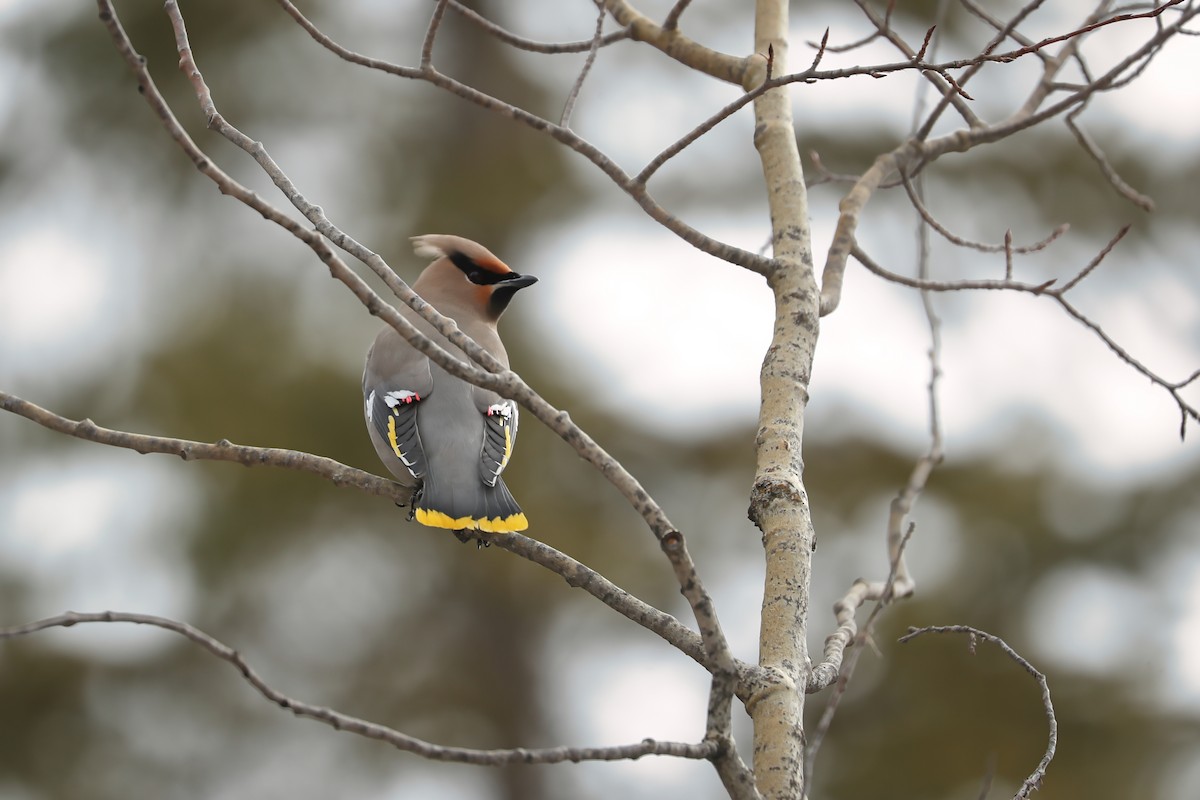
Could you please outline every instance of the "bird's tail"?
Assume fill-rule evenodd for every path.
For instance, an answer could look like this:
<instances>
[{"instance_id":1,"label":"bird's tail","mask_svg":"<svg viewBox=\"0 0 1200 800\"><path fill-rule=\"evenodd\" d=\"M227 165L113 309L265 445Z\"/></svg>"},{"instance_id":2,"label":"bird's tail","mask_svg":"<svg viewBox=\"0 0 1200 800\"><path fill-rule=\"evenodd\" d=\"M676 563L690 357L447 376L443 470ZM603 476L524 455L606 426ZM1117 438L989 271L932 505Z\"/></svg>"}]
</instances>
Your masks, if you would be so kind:
<instances>
[{"instance_id":1,"label":"bird's tail","mask_svg":"<svg viewBox=\"0 0 1200 800\"><path fill-rule=\"evenodd\" d=\"M479 530L486 533L502 533L522 531L528 528L528 520L501 478L491 487L481 483L472 487L473 491L468 496L452 493L427 477L419 498L415 502L415 519L425 526L454 530Z\"/></svg>"}]
</instances>

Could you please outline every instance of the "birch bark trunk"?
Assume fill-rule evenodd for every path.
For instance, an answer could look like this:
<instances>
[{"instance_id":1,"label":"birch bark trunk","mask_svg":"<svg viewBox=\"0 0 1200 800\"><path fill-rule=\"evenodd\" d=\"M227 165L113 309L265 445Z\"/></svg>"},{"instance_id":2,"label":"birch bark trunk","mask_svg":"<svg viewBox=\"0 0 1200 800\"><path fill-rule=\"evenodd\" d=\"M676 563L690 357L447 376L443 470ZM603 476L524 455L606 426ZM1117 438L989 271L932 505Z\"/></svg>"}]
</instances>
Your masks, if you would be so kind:
<instances>
[{"instance_id":1,"label":"birch bark trunk","mask_svg":"<svg viewBox=\"0 0 1200 800\"><path fill-rule=\"evenodd\" d=\"M774 263L767 279L776 299L773 339L765 356L760 375L762 397L756 442L757 462L749 514L762 533L766 562L766 571L760 633L760 658L764 679L746 705L754 723L754 770L759 790L769 800L798 800L804 796L803 773L804 748L803 707L810 664L806 641L812 549L814 534L803 478L802 444L804 415L819 324L819 293L813 262L806 189L786 87L765 93L754 102L755 120L754 142L761 160L771 216ZM756 0L755 63L747 73L747 89L787 70L788 0Z\"/></svg>"}]
</instances>

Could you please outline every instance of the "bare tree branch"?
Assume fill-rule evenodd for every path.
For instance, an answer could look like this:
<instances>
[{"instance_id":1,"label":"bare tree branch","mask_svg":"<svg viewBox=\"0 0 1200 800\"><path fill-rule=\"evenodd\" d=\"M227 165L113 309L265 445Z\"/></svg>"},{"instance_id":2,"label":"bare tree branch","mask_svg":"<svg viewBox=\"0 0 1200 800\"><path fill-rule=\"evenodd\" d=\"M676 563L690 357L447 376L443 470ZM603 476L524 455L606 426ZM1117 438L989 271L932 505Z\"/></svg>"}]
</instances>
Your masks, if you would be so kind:
<instances>
[{"instance_id":1,"label":"bare tree branch","mask_svg":"<svg viewBox=\"0 0 1200 800\"><path fill-rule=\"evenodd\" d=\"M712 601L688 566L691 562L682 535L668 535L662 539L662 547L675 567L682 593L694 611L706 653L711 657L711 666L713 674L706 717L706 740L719 744L713 760L722 781L734 800L752 800L760 797L752 774L740 757L733 740L731 709L732 698L739 685L739 666L733 656L723 632Z\"/></svg>"},{"instance_id":2,"label":"bare tree branch","mask_svg":"<svg viewBox=\"0 0 1200 800\"><path fill-rule=\"evenodd\" d=\"M420 68L426 70L431 68L434 42L446 9L448 0L437 0L421 49ZM167 5L168 13L172 14L173 21L178 20L176 27L178 37L182 27L182 18L178 12L177 4L169 1ZM186 49L190 54L190 45Z\"/></svg>"},{"instance_id":3,"label":"bare tree branch","mask_svg":"<svg viewBox=\"0 0 1200 800\"><path fill-rule=\"evenodd\" d=\"M1154 201L1147 196L1138 192L1121 178L1099 147L1078 125L1075 121L1082 111L1081 107L1065 117L1065 121L1067 126L1088 155L1094 160L1103 175L1118 193L1129 201L1147 212L1153 212L1155 208Z\"/></svg>"},{"instance_id":4,"label":"bare tree branch","mask_svg":"<svg viewBox=\"0 0 1200 800\"><path fill-rule=\"evenodd\" d=\"M994 245L972 241L956 235L939 223L926 206L922 198L914 188L910 177L905 171L900 170L900 180L913 206L925 223L948 241L958 246L986 253L1004 252L1009 257L1014 254L1027 254L1043 250L1069 230L1069 225L1064 223L1055 228L1047 237L1030 245L1013 246L1011 240L1011 232L1006 233L1005 243Z\"/></svg>"},{"instance_id":5,"label":"bare tree branch","mask_svg":"<svg viewBox=\"0 0 1200 800\"><path fill-rule=\"evenodd\" d=\"M485 750L439 745L402 733L392 728L339 712L330 708L299 701L273 688L250 666L239 652L203 631L183 622L148 614L108 611L96 613L69 612L24 625L0 629L0 640L25 636L52 628L91 623L130 623L155 627L177 634L198 645L215 657L232 665L251 686L270 702L300 717L315 720L338 730L381 741L403 751L436 761L493 766L591 761L609 761L635 759L648 755L660 755L701 760L713 758L717 747L715 742L706 741L694 744L646 739L637 743L612 747L584 747L524 748Z\"/></svg>"},{"instance_id":6,"label":"bare tree branch","mask_svg":"<svg viewBox=\"0 0 1200 800\"><path fill-rule=\"evenodd\" d=\"M248 466L268 465L317 475L340 487L350 487L378 496L388 497L401 506L410 502L412 491L398 484L327 458L303 452L278 448L264 448L235 444L226 439L211 443L133 433L101 427L88 419L80 421L71 420L0 389L0 408L26 418L48 429L84 440L127 449L143 454L156 453L176 456L186 461L199 460L227 461Z\"/></svg>"},{"instance_id":7,"label":"bare tree branch","mask_svg":"<svg viewBox=\"0 0 1200 800\"><path fill-rule=\"evenodd\" d=\"M899 639L899 643L905 643L925 634L930 633L940 634L945 633L968 635L970 652L975 655L977 639L981 639L1000 648L1004 654L1017 663L1036 680L1040 688L1042 703L1047 719L1049 728L1048 745L1044 755L1037 767L1025 780L1018 792L1014 796L1014 800L1025 800L1039 788L1056 750L1058 726L1046 677L1002 639L996 636L968 626L958 625L949 626L931 626L920 628L910 628L908 633Z\"/></svg>"},{"instance_id":8,"label":"bare tree branch","mask_svg":"<svg viewBox=\"0 0 1200 800\"><path fill-rule=\"evenodd\" d=\"M603 0L605 6L616 20L630 32L630 38L650 45L684 65L723 81L743 86L747 59L724 54L703 46L679 33L677 29L659 25L633 8L626 0Z\"/></svg>"},{"instance_id":9,"label":"bare tree branch","mask_svg":"<svg viewBox=\"0 0 1200 800\"><path fill-rule=\"evenodd\" d=\"M982 127L983 123L965 102L967 98L956 80L945 70L930 67L920 72L955 109L970 128ZM861 11L876 28L878 32L914 63L923 61L922 55L926 47L924 43L918 53L894 31L885 19L880 19L865 0L855 0ZM929 34L925 36L927 44Z\"/></svg>"},{"instance_id":10,"label":"bare tree branch","mask_svg":"<svg viewBox=\"0 0 1200 800\"><path fill-rule=\"evenodd\" d=\"M604 20L606 16L605 10L602 5L597 3L598 13L591 47L589 48L585 62L567 97L559 123L561 127L568 128L572 112L582 86L594 62L601 44Z\"/></svg>"},{"instance_id":11,"label":"bare tree branch","mask_svg":"<svg viewBox=\"0 0 1200 800\"><path fill-rule=\"evenodd\" d=\"M1054 287L1057 278L1038 284L1031 284L1006 278L1001 280L993 279L941 281L910 278L885 269L857 246L853 250L854 257L871 272L889 281L912 288L937 292L973 290L990 290L1015 291L1053 298L1067 314L1090 330L1120 359L1155 384L1165 389L1176 403L1181 416L1180 433L1181 440L1185 438L1188 420L1200 422L1200 410L1183 397L1182 390L1200 376L1200 371L1181 381L1170 381L1151 370L1140 360L1132 355L1096 323L1077 309L1066 297L1066 293L1096 268L1128 230L1127 225L1082 269L1060 287Z\"/></svg>"},{"instance_id":12,"label":"bare tree branch","mask_svg":"<svg viewBox=\"0 0 1200 800\"><path fill-rule=\"evenodd\" d=\"M963 86L988 63L987 57L1007 38L1013 35L1016 27L1040 6L1045 0L1033 0L1023 5L1008 23L1002 26L996 23L997 35L985 45L975 63L971 64L958 79L958 85ZM923 140L927 138L936 122L951 103L952 95L943 94L925 122L914 133L915 138ZM1046 58L1039 48L1033 51L1045 60Z\"/></svg>"},{"instance_id":13,"label":"bare tree branch","mask_svg":"<svg viewBox=\"0 0 1200 800\"><path fill-rule=\"evenodd\" d=\"M690 5L692 0L677 0L675 4L669 11L662 24L663 30L668 31L676 29L680 18L684 12Z\"/></svg>"},{"instance_id":14,"label":"bare tree branch","mask_svg":"<svg viewBox=\"0 0 1200 800\"><path fill-rule=\"evenodd\" d=\"M593 47L594 39L574 42L554 43L544 43L525 38L512 33L467 7L457 0L450 0L449 8L502 42L525 51L543 54L570 54L590 51ZM604 47L629 38L630 34L627 28L601 37L599 46Z\"/></svg>"},{"instance_id":15,"label":"bare tree branch","mask_svg":"<svg viewBox=\"0 0 1200 800\"><path fill-rule=\"evenodd\" d=\"M1057 102L1038 111L1032 108L1029 101L1007 119L995 125L964 129L927 141L910 138L891 151L880 155L839 204L840 212L834 238L827 256L822 278L821 315L832 313L840 302L846 262L855 246L855 233L861 213L875 191L891 174L905 170L915 174L914 165L924 166L949 152L964 152L976 146L1000 140L1080 106L1098 92L1109 90L1131 69L1136 70L1185 24L1200 13L1200 7L1186 7L1172 24L1165 25L1138 48L1090 83ZM1076 37L1101 26L1096 24L1074 32ZM1066 37L1055 37L1040 44L1061 41ZM1051 74L1048 67L1042 82Z\"/></svg>"}]
</instances>

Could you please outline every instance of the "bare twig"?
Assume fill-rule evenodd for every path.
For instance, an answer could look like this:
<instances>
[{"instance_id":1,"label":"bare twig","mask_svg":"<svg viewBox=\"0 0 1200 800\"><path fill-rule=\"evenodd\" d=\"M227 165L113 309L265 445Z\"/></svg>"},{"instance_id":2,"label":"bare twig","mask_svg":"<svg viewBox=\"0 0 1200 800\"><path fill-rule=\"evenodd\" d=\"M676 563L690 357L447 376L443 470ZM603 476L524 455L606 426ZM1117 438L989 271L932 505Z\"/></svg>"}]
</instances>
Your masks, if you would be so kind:
<instances>
[{"instance_id":1,"label":"bare twig","mask_svg":"<svg viewBox=\"0 0 1200 800\"><path fill-rule=\"evenodd\" d=\"M1027 660L1018 653L1001 638L983 631L968 626L958 625L949 626L931 626L920 628L910 628L908 633L899 639L899 643L905 643L927 633L968 634L970 651L974 654L976 640L981 639L998 647L1036 680L1040 688L1043 708L1047 719L1049 730L1047 749L1035 770L1025 780L1013 800L1025 800L1040 787L1048 767L1054 756L1057 742L1057 722L1046 677Z\"/></svg>"},{"instance_id":2,"label":"bare twig","mask_svg":"<svg viewBox=\"0 0 1200 800\"><path fill-rule=\"evenodd\" d=\"M821 40L816 47L817 51L809 67L810 72L815 71L826 53L830 34L830 29L827 27L824 32Z\"/></svg>"},{"instance_id":3,"label":"bare twig","mask_svg":"<svg viewBox=\"0 0 1200 800\"><path fill-rule=\"evenodd\" d=\"M671 31L678 28L679 20L693 0L676 0L676 2L665 17L661 27L665 31Z\"/></svg>"},{"instance_id":4,"label":"bare twig","mask_svg":"<svg viewBox=\"0 0 1200 800\"><path fill-rule=\"evenodd\" d=\"M177 634L198 645L213 656L232 665L251 686L270 702L298 716L318 721L337 730L385 742L397 749L436 761L493 766L635 759L648 755L660 755L702 760L712 758L717 747L714 742L706 741L698 743L664 742L647 739L637 743L612 747L560 747L528 749L524 748L483 750L434 744L385 726L324 707L297 700L273 688L250 666L239 652L199 629L186 623L154 615L111 611L95 613L69 612L24 625L0 629L0 640L25 636L48 629L91 623L129 623L156 627Z\"/></svg>"},{"instance_id":5,"label":"bare twig","mask_svg":"<svg viewBox=\"0 0 1200 800\"><path fill-rule=\"evenodd\" d=\"M731 703L738 684L739 667L730 650L711 599L696 579L683 536L670 534L663 538L661 545L675 569L682 593L693 610L713 674L706 716L706 740L717 742L719 746L714 762L719 775L734 798L758 798L758 794L752 773L742 760L733 741Z\"/></svg>"},{"instance_id":6,"label":"bare twig","mask_svg":"<svg viewBox=\"0 0 1200 800\"><path fill-rule=\"evenodd\" d=\"M1031 0L1019 9L1012 19L1006 24L1002 26L997 25L997 35L984 46L977 61L969 66L958 79L960 86L964 85L988 63L987 58L1007 38L1012 35L1018 25L1040 6L1045 0ZM951 96L944 93L924 123L918 127L914 135L918 139L924 140L929 136L936 122L951 102ZM1040 49L1034 51L1041 55Z\"/></svg>"},{"instance_id":7,"label":"bare twig","mask_svg":"<svg viewBox=\"0 0 1200 800\"><path fill-rule=\"evenodd\" d=\"M131 450L143 454L156 453L176 456L186 461L199 460L227 461L248 466L266 465L310 473L327 479L336 486L353 488L375 495L387 497L401 505L409 503L412 491L393 482L327 458L303 452L278 448L266 448L235 444L226 439L211 443L133 433L98 426L89 419L78 421L69 419L9 393L0 390L0 408L28 419L48 429L80 439Z\"/></svg>"},{"instance_id":8,"label":"bare twig","mask_svg":"<svg viewBox=\"0 0 1200 800\"><path fill-rule=\"evenodd\" d=\"M1012 234L1011 229L1006 229L1003 244L1005 259L1005 280L1013 280L1013 270L1014 272Z\"/></svg>"},{"instance_id":9,"label":"bare twig","mask_svg":"<svg viewBox=\"0 0 1200 800\"><path fill-rule=\"evenodd\" d=\"M902 566L904 553L915 527L910 524L893 550L888 577L883 581L869 582L861 578L854 581L849 590L833 607L839 626L826 638L822 662L812 669L810 684L805 690L814 694L833 684L834 688L818 722L809 735L809 744L805 752L804 769L808 777L813 773L817 756L845 695L859 660L865 649L863 645L869 641L876 623L884 610L898 597L897 589L905 589L910 595L913 585L899 586L897 577ZM876 602L861 629L857 626L856 611L868 602Z\"/></svg>"},{"instance_id":10,"label":"bare twig","mask_svg":"<svg viewBox=\"0 0 1200 800\"><path fill-rule=\"evenodd\" d=\"M603 4L598 4L598 10L596 24L591 46L588 51L587 56L579 74L572 86L564 105L559 124L563 128L569 128L569 123L577 99L585 79L594 63L602 38L603 26L606 14Z\"/></svg>"},{"instance_id":11,"label":"bare twig","mask_svg":"<svg viewBox=\"0 0 1200 800\"><path fill-rule=\"evenodd\" d=\"M848 52L864 46L881 37L881 29L876 25L876 30L861 39L845 44L828 46L828 52L841 53ZM895 2L893 0L886 5L883 25L884 29L890 29L891 18L895 8ZM826 49L826 43L823 38L819 48ZM811 42L806 42L810 47L817 48L818 44ZM824 37L828 38L828 29Z\"/></svg>"},{"instance_id":12,"label":"bare twig","mask_svg":"<svg viewBox=\"0 0 1200 800\"><path fill-rule=\"evenodd\" d=\"M1095 19L1067 33L1045 38L1035 43L998 56L996 60L1008 62L1026 54L1041 50L1053 44L1077 39L1085 34L1113 24L1141 19L1157 19L1166 11L1185 2L1185 0L1170 0L1144 12L1133 12L1102 18L1102 13L1094 14ZM1190 11L1189 17L1195 14L1195 11ZM1105 2L1104 7L1112 4Z\"/></svg>"},{"instance_id":13,"label":"bare twig","mask_svg":"<svg viewBox=\"0 0 1200 800\"><path fill-rule=\"evenodd\" d=\"M420 65L422 70L431 68L434 42L446 9L448 0L437 0L422 46Z\"/></svg>"},{"instance_id":14,"label":"bare twig","mask_svg":"<svg viewBox=\"0 0 1200 800\"><path fill-rule=\"evenodd\" d=\"M970 99L947 70L930 64L921 69L921 73L955 109L970 128L982 127L983 123L967 104L965 100ZM885 19L881 19L865 0L855 0L856 4L881 35L908 58L913 65L922 63L921 55L893 30Z\"/></svg>"},{"instance_id":15,"label":"bare twig","mask_svg":"<svg viewBox=\"0 0 1200 800\"><path fill-rule=\"evenodd\" d=\"M1195 380L1198 373L1182 381L1172 382L1152 371L1120 345L1096 323L1081 312L1065 297L1066 292L1094 270L1125 233L1127 226L1107 243L1100 253L1061 287L1055 287L1056 279L1034 284L1006 279L1001 280L991 279L946 281L925 280L907 277L885 269L857 246L853 250L854 257L871 272L889 281L912 288L940 292L948 291L983 290L1014 291L1053 298L1067 314L1093 332L1117 357L1155 384L1165 389L1176 403L1181 416L1180 436L1185 439L1188 420L1200 422L1200 410L1183 397L1181 390Z\"/></svg>"},{"instance_id":16,"label":"bare twig","mask_svg":"<svg viewBox=\"0 0 1200 800\"><path fill-rule=\"evenodd\" d=\"M720 80L742 86L748 59L724 54L706 47L680 33L677 28L668 29L637 11L625 0L603 0L604 5L616 20L630 32L630 38L650 45L684 65Z\"/></svg>"},{"instance_id":17,"label":"bare twig","mask_svg":"<svg viewBox=\"0 0 1200 800\"><path fill-rule=\"evenodd\" d=\"M767 82L747 92L721 109L669 146L650 161L632 180L635 185L645 185L654 174L666 163L711 130L718 124L728 118L760 96L771 87L771 83Z\"/></svg>"},{"instance_id":18,"label":"bare twig","mask_svg":"<svg viewBox=\"0 0 1200 800\"><path fill-rule=\"evenodd\" d=\"M970 13L982 20L994 29L1023 47L1033 46L1034 42L1017 31L1015 26L1030 13L1042 4L1045 0L1031 0L1020 8L1014 20L1004 23L994 17L974 0L960 0L960 4ZM1046 57L1040 49L1034 51L1038 56Z\"/></svg>"},{"instance_id":19,"label":"bare twig","mask_svg":"<svg viewBox=\"0 0 1200 800\"><path fill-rule=\"evenodd\" d=\"M1128 233L1132 226L1127 224L1120 229L1088 264L1063 285L1054 289L1048 294L1061 296L1073 288L1094 271Z\"/></svg>"},{"instance_id":20,"label":"bare twig","mask_svg":"<svg viewBox=\"0 0 1200 800\"><path fill-rule=\"evenodd\" d=\"M1152 199L1134 189L1121 178L1099 147L1077 124L1075 120L1082 111L1081 107L1065 117L1066 124L1085 151L1096 163L1103 175L1119 194L1145 211L1152 212L1156 209Z\"/></svg>"},{"instance_id":21,"label":"bare twig","mask_svg":"<svg viewBox=\"0 0 1200 800\"><path fill-rule=\"evenodd\" d=\"M1004 243L995 245L972 241L956 235L939 223L926 206L921 196L914 188L910 177L905 170L900 170L900 180L909 198L922 220L945 239L958 246L986 253L996 253L1003 252L1010 256L1014 254L1026 254L1041 251L1060 237L1069 229L1069 225L1064 223L1055 228L1047 237L1033 244L1013 247L1011 241L1011 231L1006 232Z\"/></svg>"},{"instance_id":22,"label":"bare twig","mask_svg":"<svg viewBox=\"0 0 1200 800\"><path fill-rule=\"evenodd\" d=\"M964 152L976 146L1001 140L1080 106L1097 93L1110 89L1131 69L1137 69L1172 36L1200 12L1200 6L1183 9L1173 24L1165 25L1139 47L1094 80L1066 97L1036 112L1024 107L996 125L960 130L926 142L911 138L888 153L881 154L841 201L839 219L823 272L821 305L822 315L830 314L839 304L847 259L856 246L854 236L861 213L875 191L892 172L909 169L915 163L927 164L950 152Z\"/></svg>"},{"instance_id":23,"label":"bare twig","mask_svg":"<svg viewBox=\"0 0 1200 800\"><path fill-rule=\"evenodd\" d=\"M542 54L568 54L586 52L592 49L594 39L573 42L553 43L538 42L512 33L464 5L458 0L450 0L449 8L477 26L500 41L521 50ZM629 38L629 30L624 29L601 37L599 46L604 47Z\"/></svg>"},{"instance_id":24,"label":"bare twig","mask_svg":"<svg viewBox=\"0 0 1200 800\"><path fill-rule=\"evenodd\" d=\"M810 188L817 185L836 182L854 184L860 176L846 173L832 173L825 165L819 153L815 150L809 150L808 155L814 169L806 172L807 178L807 184Z\"/></svg>"}]
</instances>

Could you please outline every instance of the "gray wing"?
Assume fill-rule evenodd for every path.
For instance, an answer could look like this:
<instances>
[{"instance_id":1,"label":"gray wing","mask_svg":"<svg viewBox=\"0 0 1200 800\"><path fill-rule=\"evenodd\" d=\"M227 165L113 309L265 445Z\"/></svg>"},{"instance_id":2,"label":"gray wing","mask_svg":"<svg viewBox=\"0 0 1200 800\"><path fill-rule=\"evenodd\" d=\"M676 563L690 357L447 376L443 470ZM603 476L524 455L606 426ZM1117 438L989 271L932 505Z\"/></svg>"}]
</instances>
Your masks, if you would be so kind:
<instances>
[{"instance_id":1,"label":"gray wing","mask_svg":"<svg viewBox=\"0 0 1200 800\"><path fill-rule=\"evenodd\" d=\"M495 486L500 476L508 464L515 446L519 422L519 413L517 404L510 400L496 398L496 402L488 404L484 410L484 437L480 457L480 477L487 486Z\"/></svg>"},{"instance_id":2,"label":"gray wing","mask_svg":"<svg viewBox=\"0 0 1200 800\"><path fill-rule=\"evenodd\" d=\"M417 423L418 406L432 393L433 383L428 360L424 355L412 349L389 329L380 334L368 355L363 379L364 411L372 438L390 470L399 475L397 467L401 466L415 479L423 479L427 472L427 462Z\"/></svg>"}]
</instances>

